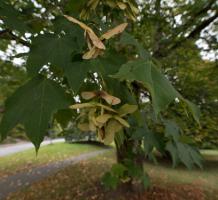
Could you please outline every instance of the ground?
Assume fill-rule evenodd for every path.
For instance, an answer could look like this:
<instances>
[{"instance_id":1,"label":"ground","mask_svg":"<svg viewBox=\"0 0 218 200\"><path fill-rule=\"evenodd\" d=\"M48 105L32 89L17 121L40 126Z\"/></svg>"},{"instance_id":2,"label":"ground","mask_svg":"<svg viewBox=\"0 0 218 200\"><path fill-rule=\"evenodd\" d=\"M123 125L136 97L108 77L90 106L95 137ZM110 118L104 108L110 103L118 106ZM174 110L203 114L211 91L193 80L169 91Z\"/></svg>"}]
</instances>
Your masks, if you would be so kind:
<instances>
[{"instance_id":1,"label":"ground","mask_svg":"<svg viewBox=\"0 0 218 200\"><path fill-rule=\"evenodd\" d=\"M56 143L58 144L53 144L46 146L41 147L37 156L34 149L32 149L21 152L8 156L0 157L0 178L6 177L9 175L15 174L15 173L26 170L53 162L66 159L70 157L79 155L88 152L101 149L101 147L92 145L71 144L63 143Z\"/></svg>"},{"instance_id":2,"label":"ground","mask_svg":"<svg viewBox=\"0 0 218 200\"><path fill-rule=\"evenodd\" d=\"M118 190L112 192L105 190L101 184L101 177L111 166L115 161L114 151L105 154L82 162L78 164L70 166L47 178L39 182L34 184L30 187L9 196L6 200L18 200L69 200L132 200L139 200L136 196L131 195L127 193L122 193ZM186 170L183 166L173 170L168 162L163 162L161 166L150 163L145 163L145 169L151 177L152 186L145 192L140 200L216 200L218 199L218 156L217 152L210 154L208 152L204 152L209 161L206 162L204 170L195 169L191 171Z\"/></svg>"}]
</instances>

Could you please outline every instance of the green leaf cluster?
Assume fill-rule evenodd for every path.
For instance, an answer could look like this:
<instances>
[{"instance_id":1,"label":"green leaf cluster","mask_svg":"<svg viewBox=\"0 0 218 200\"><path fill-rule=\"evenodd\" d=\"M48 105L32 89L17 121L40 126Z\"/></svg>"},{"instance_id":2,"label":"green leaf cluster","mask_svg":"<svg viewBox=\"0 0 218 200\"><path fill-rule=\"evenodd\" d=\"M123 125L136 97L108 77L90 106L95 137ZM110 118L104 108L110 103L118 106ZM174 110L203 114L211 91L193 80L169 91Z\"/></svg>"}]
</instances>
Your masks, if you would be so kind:
<instances>
[{"instance_id":1,"label":"green leaf cluster","mask_svg":"<svg viewBox=\"0 0 218 200\"><path fill-rule=\"evenodd\" d=\"M27 135L33 143L38 150L48 127L48 125L52 116L57 110L62 109L68 107L71 103L70 97L67 97L64 91L58 84L51 80L46 79L41 76L37 76L18 89L6 102L6 112L1 122L0 129L1 135L1 139L4 139L7 135L8 131L15 127L18 123L24 125Z\"/></svg>"}]
</instances>

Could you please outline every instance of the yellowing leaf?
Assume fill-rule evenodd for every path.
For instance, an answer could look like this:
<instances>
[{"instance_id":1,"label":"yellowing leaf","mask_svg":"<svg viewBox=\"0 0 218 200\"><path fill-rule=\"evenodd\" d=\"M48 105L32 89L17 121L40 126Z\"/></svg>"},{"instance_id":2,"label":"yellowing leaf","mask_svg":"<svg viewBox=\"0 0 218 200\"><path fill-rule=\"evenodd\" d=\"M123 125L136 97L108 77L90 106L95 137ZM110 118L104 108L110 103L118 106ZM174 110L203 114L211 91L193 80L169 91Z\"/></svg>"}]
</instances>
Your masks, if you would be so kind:
<instances>
[{"instance_id":1,"label":"yellowing leaf","mask_svg":"<svg viewBox=\"0 0 218 200\"><path fill-rule=\"evenodd\" d=\"M126 28L128 24L129 23L124 23L122 24L121 24L114 28L108 31L101 36L101 39L106 39L107 40L114 36L123 32Z\"/></svg>"},{"instance_id":2,"label":"yellowing leaf","mask_svg":"<svg viewBox=\"0 0 218 200\"><path fill-rule=\"evenodd\" d=\"M119 120L119 123L128 128L130 127L129 123L125 120L122 118L118 116L114 116L114 120L115 118L118 122Z\"/></svg>"},{"instance_id":3,"label":"yellowing leaf","mask_svg":"<svg viewBox=\"0 0 218 200\"><path fill-rule=\"evenodd\" d=\"M135 105L125 104L119 108L118 112L121 117L126 116L128 114L134 113L137 109L138 107Z\"/></svg>"}]
</instances>

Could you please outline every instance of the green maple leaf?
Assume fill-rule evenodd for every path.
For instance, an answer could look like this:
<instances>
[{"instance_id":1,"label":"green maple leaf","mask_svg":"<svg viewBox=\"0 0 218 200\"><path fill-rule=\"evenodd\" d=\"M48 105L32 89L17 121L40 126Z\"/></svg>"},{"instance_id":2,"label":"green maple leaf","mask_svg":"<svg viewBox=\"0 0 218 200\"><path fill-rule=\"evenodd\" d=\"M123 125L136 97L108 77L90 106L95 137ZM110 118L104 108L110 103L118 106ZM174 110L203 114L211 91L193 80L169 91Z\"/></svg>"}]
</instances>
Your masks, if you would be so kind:
<instances>
[{"instance_id":1,"label":"green maple leaf","mask_svg":"<svg viewBox=\"0 0 218 200\"><path fill-rule=\"evenodd\" d=\"M66 69L66 63L70 62L72 59L72 55L79 53L80 53L82 48L83 48L83 44L77 36L75 36L76 32L72 34L68 34L61 37L59 35L53 34L48 34L40 35L37 37L33 39L33 43L27 60L27 70L28 70L30 74L34 75L38 73L41 68L45 65L50 64L62 69Z\"/></svg>"},{"instance_id":2,"label":"green maple leaf","mask_svg":"<svg viewBox=\"0 0 218 200\"><path fill-rule=\"evenodd\" d=\"M198 109L195 105L191 103L182 97L171 84L169 80L162 74L150 60L134 60L136 61L131 61L123 65L122 66L117 74L111 76L114 78L117 78L121 80L126 80L130 82L134 82L135 81L142 85L150 92L152 99L153 108L154 108L156 114L157 114L167 108L167 106L177 98L186 103L186 104L190 109L195 119L198 121L198 113L199 115Z\"/></svg>"},{"instance_id":3,"label":"green maple leaf","mask_svg":"<svg viewBox=\"0 0 218 200\"><path fill-rule=\"evenodd\" d=\"M108 78L108 74L114 73L118 71L120 67L124 62L123 63L124 58L120 56L116 56L116 59L114 59L115 55L114 52L112 53L107 54L102 57L92 60L87 61L85 60L81 60L74 62L65 62L65 71L64 73L67 78L68 81L70 86L75 93L79 93L78 92L84 82L85 78L87 78L87 73L89 72L93 73L96 72L102 76L103 76L106 83L107 83L108 79L112 78ZM115 82L117 80L111 79Z\"/></svg>"},{"instance_id":4,"label":"green maple leaf","mask_svg":"<svg viewBox=\"0 0 218 200\"><path fill-rule=\"evenodd\" d=\"M83 62L72 62L66 63L65 76L66 76L70 86L75 93L77 93L84 82L84 80L87 76L87 74L91 69L92 71L92 66L90 62L86 61L81 61Z\"/></svg>"},{"instance_id":5,"label":"green maple leaf","mask_svg":"<svg viewBox=\"0 0 218 200\"><path fill-rule=\"evenodd\" d=\"M121 44L134 46L135 47L137 52L142 59L148 58L150 57L149 53L145 50L141 44L141 43L138 42L133 36L126 32L125 32L123 33L122 33L120 41Z\"/></svg>"},{"instance_id":6,"label":"green maple leaf","mask_svg":"<svg viewBox=\"0 0 218 200\"><path fill-rule=\"evenodd\" d=\"M202 157L197 149L187 144L184 144L180 142L175 142L169 141L166 146L166 150L170 153L173 161L173 167L174 167L180 162L181 162L189 169L190 169L195 165L196 165L201 168L202 168Z\"/></svg>"},{"instance_id":7,"label":"green maple leaf","mask_svg":"<svg viewBox=\"0 0 218 200\"><path fill-rule=\"evenodd\" d=\"M61 87L54 82L46 79L41 76L37 76L15 91L15 92L6 102L6 111L1 122L0 127L1 138L4 139L7 135L8 132L18 124L24 125L27 135L34 145L38 149L43 139L45 134L48 127L48 124L52 116L57 110L67 108L70 104L70 100L65 94Z\"/></svg>"},{"instance_id":8,"label":"green maple leaf","mask_svg":"<svg viewBox=\"0 0 218 200\"><path fill-rule=\"evenodd\" d=\"M166 120L165 122L164 120L165 130L165 136L168 137L172 137L174 141L178 141L180 137L180 131L181 131L179 127L174 121Z\"/></svg>"},{"instance_id":9,"label":"green maple leaf","mask_svg":"<svg viewBox=\"0 0 218 200\"><path fill-rule=\"evenodd\" d=\"M12 30L17 30L23 33L28 30L29 32L29 29L27 25L25 23L23 19L23 15L18 11L11 6L11 5L4 1L0 1L0 17L3 21L6 27Z\"/></svg>"}]
</instances>

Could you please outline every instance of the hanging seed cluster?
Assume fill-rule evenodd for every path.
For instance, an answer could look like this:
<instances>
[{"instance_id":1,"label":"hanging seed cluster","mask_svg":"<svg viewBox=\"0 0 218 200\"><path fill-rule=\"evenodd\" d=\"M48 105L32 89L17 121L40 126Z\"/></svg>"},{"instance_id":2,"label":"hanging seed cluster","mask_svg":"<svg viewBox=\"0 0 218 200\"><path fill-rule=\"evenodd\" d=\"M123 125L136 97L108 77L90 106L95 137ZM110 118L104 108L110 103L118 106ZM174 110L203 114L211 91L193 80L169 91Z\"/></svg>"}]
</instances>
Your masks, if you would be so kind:
<instances>
[{"instance_id":1,"label":"hanging seed cluster","mask_svg":"<svg viewBox=\"0 0 218 200\"><path fill-rule=\"evenodd\" d=\"M133 113L137 110L137 106L133 105L125 104L116 109L112 107L121 103L120 99L111 95L104 91L93 91L91 92L82 92L81 95L83 99L84 99L89 101L86 103L75 104L70 107L73 109L77 109L80 114L77 119L78 128L82 131L89 131L96 132L99 139L106 144L110 144L114 140L115 134L123 130L123 128L129 128L130 126L128 122L126 121L125 117L129 114Z\"/></svg>"}]
</instances>

